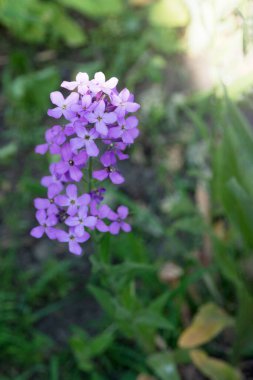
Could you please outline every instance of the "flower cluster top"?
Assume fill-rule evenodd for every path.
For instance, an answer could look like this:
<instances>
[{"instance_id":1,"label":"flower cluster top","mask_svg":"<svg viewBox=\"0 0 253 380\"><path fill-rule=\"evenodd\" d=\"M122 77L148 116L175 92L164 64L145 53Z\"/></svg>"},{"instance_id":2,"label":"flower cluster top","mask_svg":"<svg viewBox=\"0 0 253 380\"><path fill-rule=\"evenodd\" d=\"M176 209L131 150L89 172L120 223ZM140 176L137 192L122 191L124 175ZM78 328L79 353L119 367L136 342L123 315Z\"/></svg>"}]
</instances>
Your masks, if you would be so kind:
<instances>
[{"instance_id":1,"label":"flower cluster top","mask_svg":"<svg viewBox=\"0 0 253 380\"><path fill-rule=\"evenodd\" d=\"M47 190L47 198L35 198L34 203L38 225L31 230L31 235L36 238L40 238L45 233L49 238L68 243L70 252L79 255L83 252L80 244L90 239L90 233L86 230L95 230L117 234L121 230L128 232L132 229L125 219L128 215L128 208L122 205L114 211L107 205L102 203L106 190L99 183L107 179L116 185L123 183L125 179L116 166L118 161L127 159L126 148L131 145L139 134L138 126L138 119L131 114L138 110L140 105L134 101L134 96L126 88L119 92L116 87L119 80L114 77L107 80L102 72L97 72L91 81L87 73L78 73L75 81L69 82L64 81L60 86L72 92L65 98L60 91L51 92L50 97L52 102L55 107L48 110L48 115L56 119L64 118L65 122L55 125L46 131L44 144L38 145L35 149L36 153L44 155L47 151L52 155L57 155L59 159L49 166L50 175L42 178L41 183ZM93 170L93 164L96 157L97 163L97 169Z\"/></svg>"}]
</instances>

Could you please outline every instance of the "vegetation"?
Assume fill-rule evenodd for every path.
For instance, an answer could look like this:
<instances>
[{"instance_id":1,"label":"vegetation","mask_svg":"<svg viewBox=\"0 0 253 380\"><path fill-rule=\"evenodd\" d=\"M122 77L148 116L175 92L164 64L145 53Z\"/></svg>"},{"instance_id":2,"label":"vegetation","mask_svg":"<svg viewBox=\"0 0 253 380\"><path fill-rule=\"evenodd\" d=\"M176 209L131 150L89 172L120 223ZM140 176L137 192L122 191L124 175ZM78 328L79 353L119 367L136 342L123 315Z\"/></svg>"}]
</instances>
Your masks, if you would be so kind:
<instances>
[{"instance_id":1,"label":"vegetation","mask_svg":"<svg viewBox=\"0 0 253 380\"><path fill-rule=\"evenodd\" d=\"M2 85L0 99L1 111L0 183L1 233L0 298L0 380L60 379L121 380L159 380L198 379L225 380L250 379L253 372L253 256L253 144L251 90L253 76L247 65L252 49L251 16L248 1L227 1L223 8L219 1L139 0L54 0L0 0L1 53L0 62ZM34 223L32 199L45 193L38 180L46 171L50 158L42 160L34 154L34 145L40 144L49 122L46 112L49 105L49 93L57 89L62 80L72 80L78 71L93 73L100 70L111 76L120 77L120 82L135 92L142 108L139 114L141 135L132 151L131 163L121 165L128 182L121 190L109 189L108 202L115 206L124 201L131 211L132 232L115 237L106 235L90 244L82 257L71 256L60 244L43 240L37 241L28 235ZM225 28L229 37L223 39L216 36ZM221 74L208 76L217 67L221 68Z\"/></svg>"}]
</instances>

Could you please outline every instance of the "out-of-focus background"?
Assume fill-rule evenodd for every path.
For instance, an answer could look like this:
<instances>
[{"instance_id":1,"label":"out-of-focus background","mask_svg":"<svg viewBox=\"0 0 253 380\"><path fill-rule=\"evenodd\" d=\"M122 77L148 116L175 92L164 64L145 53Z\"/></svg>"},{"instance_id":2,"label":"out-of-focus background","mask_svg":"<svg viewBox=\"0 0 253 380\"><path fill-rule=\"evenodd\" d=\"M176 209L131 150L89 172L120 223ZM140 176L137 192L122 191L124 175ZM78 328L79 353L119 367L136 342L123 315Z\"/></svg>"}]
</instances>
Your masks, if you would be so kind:
<instances>
[{"instance_id":1,"label":"out-of-focus background","mask_svg":"<svg viewBox=\"0 0 253 380\"><path fill-rule=\"evenodd\" d=\"M0 0L0 68L1 74L0 111L0 205L1 209L0 232L0 379L99 380L224 380L253 379L253 129L253 3L249 0ZM114 204L124 203L130 208L133 232L115 237L104 236L99 246L89 243L83 257L75 257L69 254L64 246L46 239L35 240L28 234L34 223L33 197L44 196L44 190L40 185L40 177L47 173L50 157L34 155L34 145L42 143L44 133L50 122L46 114L49 106L49 92L58 90L62 80L73 80L79 70L93 75L98 70L119 78L119 87L127 86L135 95L142 108L139 113L141 134L131 152L131 159L121 167L127 180L119 190L109 188L108 202Z\"/></svg>"}]
</instances>

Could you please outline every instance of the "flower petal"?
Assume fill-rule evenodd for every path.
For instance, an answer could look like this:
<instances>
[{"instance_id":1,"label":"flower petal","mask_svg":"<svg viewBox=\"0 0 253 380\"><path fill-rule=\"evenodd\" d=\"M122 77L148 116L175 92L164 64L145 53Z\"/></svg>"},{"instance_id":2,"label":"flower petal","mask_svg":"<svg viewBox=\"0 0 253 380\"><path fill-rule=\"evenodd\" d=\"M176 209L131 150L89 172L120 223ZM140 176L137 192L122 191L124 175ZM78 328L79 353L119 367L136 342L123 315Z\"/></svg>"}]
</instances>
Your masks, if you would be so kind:
<instances>
[{"instance_id":1,"label":"flower petal","mask_svg":"<svg viewBox=\"0 0 253 380\"><path fill-rule=\"evenodd\" d=\"M112 183L116 184L120 184L124 182L124 177L118 172L117 171L110 173L109 176L112 182Z\"/></svg>"},{"instance_id":2,"label":"flower petal","mask_svg":"<svg viewBox=\"0 0 253 380\"><path fill-rule=\"evenodd\" d=\"M120 226L118 222L114 222L109 226L109 230L111 234L116 235L118 234L120 230Z\"/></svg>"},{"instance_id":3,"label":"flower petal","mask_svg":"<svg viewBox=\"0 0 253 380\"><path fill-rule=\"evenodd\" d=\"M81 255L82 251L82 250L79 244L75 241L70 240L69 243L69 251L74 254L77 255Z\"/></svg>"},{"instance_id":4,"label":"flower petal","mask_svg":"<svg viewBox=\"0 0 253 380\"><path fill-rule=\"evenodd\" d=\"M31 230L30 235L36 238L41 238L43 235L45 230L44 227L40 226L36 226L38 227L35 227Z\"/></svg>"},{"instance_id":5,"label":"flower petal","mask_svg":"<svg viewBox=\"0 0 253 380\"><path fill-rule=\"evenodd\" d=\"M52 103L60 107L64 104L64 98L60 91L53 91L55 92L51 92L50 97Z\"/></svg>"},{"instance_id":6,"label":"flower petal","mask_svg":"<svg viewBox=\"0 0 253 380\"><path fill-rule=\"evenodd\" d=\"M102 181L108 177L108 172L104 169L102 170L93 171L92 176L93 178L98 180L101 181Z\"/></svg>"},{"instance_id":7,"label":"flower petal","mask_svg":"<svg viewBox=\"0 0 253 380\"><path fill-rule=\"evenodd\" d=\"M122 205L123 206L119 206L117 210L117 212L119 216L121 219L125 219L128 215L129 211L127 207Z\"/></svg>"}]
</instances>

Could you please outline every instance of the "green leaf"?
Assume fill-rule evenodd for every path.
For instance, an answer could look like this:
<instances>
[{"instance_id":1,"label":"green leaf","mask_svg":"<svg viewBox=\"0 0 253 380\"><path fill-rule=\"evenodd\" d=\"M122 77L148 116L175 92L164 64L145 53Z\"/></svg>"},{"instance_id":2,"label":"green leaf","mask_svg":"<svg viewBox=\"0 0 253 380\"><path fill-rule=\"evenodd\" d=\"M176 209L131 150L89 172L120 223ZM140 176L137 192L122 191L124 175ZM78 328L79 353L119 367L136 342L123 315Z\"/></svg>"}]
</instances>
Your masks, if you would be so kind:
<instances>
[{"instance_id":1,"label":"green leaf","mask_svg":"<svg viewBox=\"0 0 253 380\"><path fill-rule=\"evenodd\" d=\"M145 309L135 317L134 322L136 324L140 326L147 326L152 327L158 329L165 329L169 330L173 329L173 327L171 323L170 323L168 319L162 316L158 313L148 310Z\"/></svg>"},{"instance_id":2,"label":"green leaf","mask_svg":"<svg viewBox=\"0 0 253 380\"><path fill-rule=\"evenodd\" d=\"M157 376L162 380L180 380L180 379L175 363L173 353L167 352L161 352L163 353L154 354L149 356L147 360L149 365Z\"/></svg>"},{"instance_id":3,"label":"green leaf","mask_svg":"<svg viewBox=\"0 0 253 380\"><path fill-rule=\"evenodd\" d=\"M110 293L100 288L99 288L92 285L88 286L89 291L91 292L103 309L107 312L109 316L114 316L115 312L115 304L114 299L110 294Z\"/></svg>"},{"instance_id":4,"label":"green leaf","mask_svg":"<svg viewBox=\"0 0 253 380\"><path fill-rule=\"evenodd\" d=\"M62 4L67 7L71 8L92 18L97 18L116 15L120 13L123 9L123 4L122 0L112 0L108 1L102 0L95 0L97 1L91 0L57 0Z\"/></svg>"},{"instance_id":5,"label":"green leaf","mask_svg":"<svg viewBox=\"0 0 253 380\"><path fill-rule=\"evenodd\" d=\"M190 357L195 365L199 370L201 372L211 380L242 380L240 372L225 362L221 360L209 357L204 351L200 350L192 350L190 353Z\"/></svg>"},{"instance_id":6,"label":"green leaf","mask_svg":"<svg viewBox=\"0 0 253 380\"><path fill-rule=\"evenodd\" d=\"M110 328L102 332L101 334L91 338L85 331L79 328L75 328L75 331L70 340L70 344L78 364L79 368L84 371L91 371L93 368L93 364L92 359L104 353L112 343L114 338L114 328Z\"/></svg>"},{"instance_id":7,"label":"green leaf","mask_svg":"<svg viewBox=\"0 0 253 380\"><path fill-rule=\"evenodd\" d=\"M194 318L192 323L181 335L178 342L179 346L183 348L193 348L208 342L218 335L224 328L234 325L233 319L226 314L223 310L213 303L209 303L201 307L198 313Z\"/></svg>"}]
</instances>

